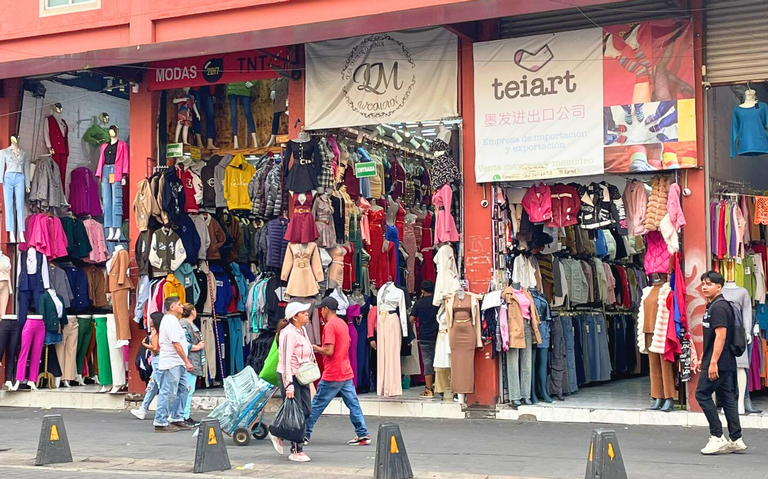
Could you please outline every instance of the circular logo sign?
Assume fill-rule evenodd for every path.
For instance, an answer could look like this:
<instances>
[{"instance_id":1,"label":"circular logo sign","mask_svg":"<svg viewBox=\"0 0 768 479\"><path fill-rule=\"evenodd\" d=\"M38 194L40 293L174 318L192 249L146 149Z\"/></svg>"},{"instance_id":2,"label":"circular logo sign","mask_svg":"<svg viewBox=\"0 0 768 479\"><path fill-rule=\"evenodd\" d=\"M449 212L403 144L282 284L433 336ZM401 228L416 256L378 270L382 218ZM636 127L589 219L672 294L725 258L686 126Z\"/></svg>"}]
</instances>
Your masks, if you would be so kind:
<instances>
[{"instance_id":1,"label":"circular logo sign","mask_svg":"<svg viewBox=\"0 0 768 479\"><path fill-rule=\"evenodd\" d=\"M416 82L415 63L409 51L403 43L386 34L376 34L367 37L351 51L341 72L341 76L345 86L342 90L345 100L351 109L366 118L380 121L385 120L404 106L408 102Z\"/></svg>"},{"instance_id":2,"label":"circular logo sign","mask_svg":"<svg viewBox=\"0 0 768 479\"><path fill-rule=\"evenodd\" d=\"M210 83L214 83L218 81L222 78L224 71L224 65L223 58L211 58L204 64L202 73L205 80Z\"/></svg>"}]
</instances>

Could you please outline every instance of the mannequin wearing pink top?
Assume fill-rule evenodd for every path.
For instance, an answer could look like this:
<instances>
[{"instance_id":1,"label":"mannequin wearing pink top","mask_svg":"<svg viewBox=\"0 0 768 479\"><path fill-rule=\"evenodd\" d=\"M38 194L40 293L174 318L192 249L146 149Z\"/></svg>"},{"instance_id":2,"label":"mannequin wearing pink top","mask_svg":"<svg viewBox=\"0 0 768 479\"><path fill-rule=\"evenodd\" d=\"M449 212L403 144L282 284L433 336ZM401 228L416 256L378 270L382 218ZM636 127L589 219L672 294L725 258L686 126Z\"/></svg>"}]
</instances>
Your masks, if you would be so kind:
<instances>
[{"instance_id":1,"label":"mannequin wearing pink top","mask_svg":"<svg viewBox=\"0 0 768 479\"><path fill-rule=\"evenodd\" d=\"M441 187L433 194L432 201L435 208L436 219L434 244L445 242L455 242L459 241L459 236L454 219L450 212L452 197L452 191L450 186L447 184Z\"/></svg>"}]
</instances>

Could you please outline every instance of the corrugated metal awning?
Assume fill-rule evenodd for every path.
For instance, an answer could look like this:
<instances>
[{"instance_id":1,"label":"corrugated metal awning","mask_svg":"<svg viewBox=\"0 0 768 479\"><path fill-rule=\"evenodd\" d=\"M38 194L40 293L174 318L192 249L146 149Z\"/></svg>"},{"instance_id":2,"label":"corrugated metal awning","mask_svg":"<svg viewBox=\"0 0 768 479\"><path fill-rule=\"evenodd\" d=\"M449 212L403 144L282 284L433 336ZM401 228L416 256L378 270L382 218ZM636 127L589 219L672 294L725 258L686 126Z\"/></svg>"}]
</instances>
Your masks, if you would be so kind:
<instances>
[{"instance_id":1,"label":"corrugated metal awning","mask_svg":"<svg viewBox=\"0 0 768 479\"><path fill-rule=\"evenodd\" d=\"M752 81L768 81L768 0L708 0L706 4L705 49L706 80L713 84L725 84Z\"/></svg>"},{"instance_id":2,"label":"corrugated metal awning","mask_svg":"<svg viewBox=\"0 0 768 479\"><path fill-rule=\"evenodd\" d=\"M678 0L631 0L605 5L566 9L554 12L548 12L501 18L499 22L499 38L508 38L558 32L649 20L662 18L683 17L689 16L688 10L680 7ZM755 0L767 2L768 0Z\"/></svg>"}]
</instances>

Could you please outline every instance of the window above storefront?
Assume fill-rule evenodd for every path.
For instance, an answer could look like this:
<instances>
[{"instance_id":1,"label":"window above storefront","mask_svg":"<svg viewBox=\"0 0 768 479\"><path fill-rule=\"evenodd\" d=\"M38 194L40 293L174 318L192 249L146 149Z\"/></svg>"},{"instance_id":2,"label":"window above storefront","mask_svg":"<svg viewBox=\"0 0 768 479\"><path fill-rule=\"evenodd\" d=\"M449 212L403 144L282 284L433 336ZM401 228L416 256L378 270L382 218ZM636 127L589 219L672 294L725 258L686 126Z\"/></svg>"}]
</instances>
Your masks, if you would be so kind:
<instances>
[{"instance_id":1,"label":"window above storefront","mask_svg":"<svg viewBox=\"0 0 768 479\"><path fill-rule=\"evenodd\" d=\"M81 12L91 10L97 10L101 8L101 0L40 0L40 16L43 17L63 14Z\"/></svg>"}]
</instances>

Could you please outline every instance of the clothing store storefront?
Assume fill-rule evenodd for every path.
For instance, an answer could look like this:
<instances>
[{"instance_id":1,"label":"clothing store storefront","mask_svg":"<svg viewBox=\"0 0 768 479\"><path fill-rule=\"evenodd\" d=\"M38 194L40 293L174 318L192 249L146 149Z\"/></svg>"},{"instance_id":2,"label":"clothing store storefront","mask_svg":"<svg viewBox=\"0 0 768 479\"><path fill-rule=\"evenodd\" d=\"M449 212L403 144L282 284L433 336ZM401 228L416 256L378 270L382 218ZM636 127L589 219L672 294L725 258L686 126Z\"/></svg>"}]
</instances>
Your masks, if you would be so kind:
<instances>
[{"instance_id":1,"label":"clothing store storefront","mask_svg":"<svg viewBox=\"0 0 768 479\"><path fill-rule=\"evenodd\" d=\"M685 170L697 166L693 41L693 26L689 19L666 19L474 44L476 181L489 184L494 278L482 304L484 331L498 358L499 401L516 407L533 403L552 406L674 410L676 404L685 408L691 352L680 235L686 223L681 204Z\"/></svg>"},{"instance_id":2,"label":"clothing store storefront","mask_svg":"<svg viewBox=\"0 0 768 479\"><path fill-rule=\"evenodd\" d=\"M765 102L768 98L767 68L768 48L759 41L750 52L748 60L741 54L745 45L753 46L754 34L763 35L761 30L752 28L745 19L768 14L768 6L761 2L746 3L730 1L708 3L706 22L706 80L712 86L706 93L707 129L707 146L709 154L709 257L713 268L719 270L727 280L722 294L741 308L747 335L751 340L747 353L738 359L739 413L755 413L768 407L766 388L768 381L768 349L765 338L768 325L768 313L766 309L766 226L768 219L766 211L768 183L763 172L768 153L768 108Z\"/></svg>"}]
</instances>

